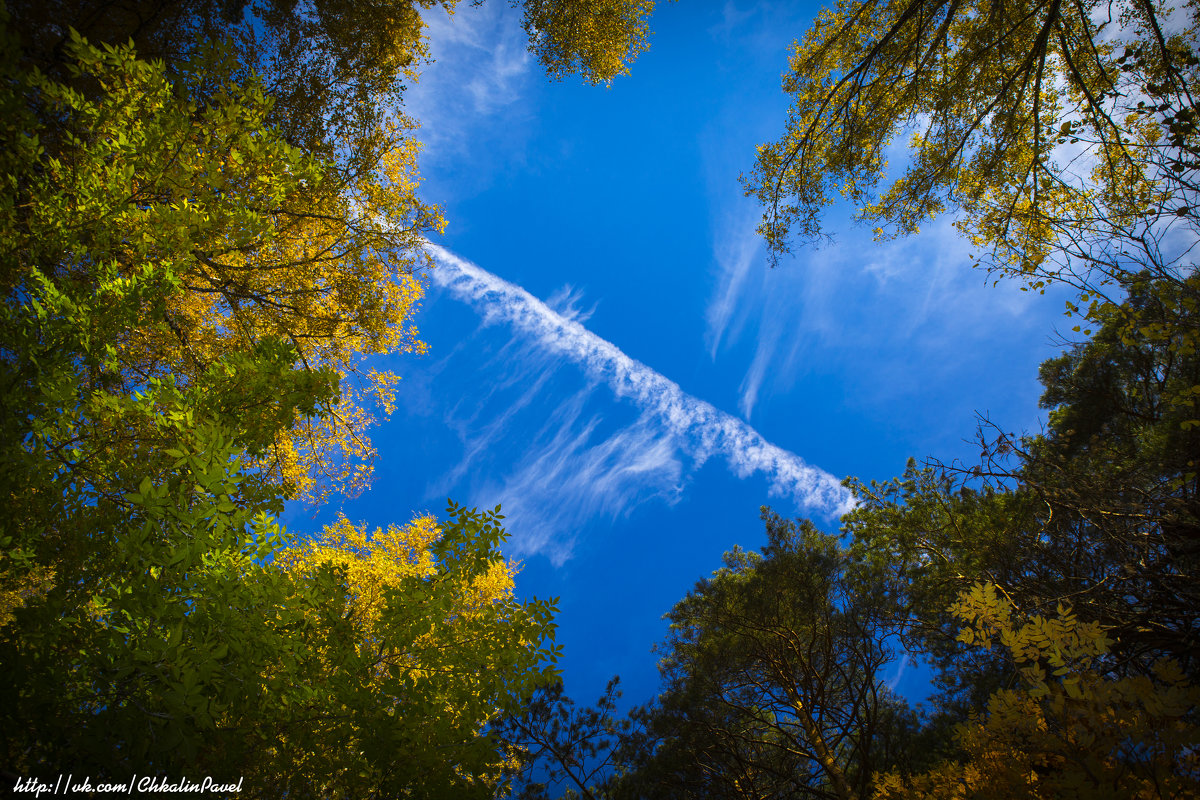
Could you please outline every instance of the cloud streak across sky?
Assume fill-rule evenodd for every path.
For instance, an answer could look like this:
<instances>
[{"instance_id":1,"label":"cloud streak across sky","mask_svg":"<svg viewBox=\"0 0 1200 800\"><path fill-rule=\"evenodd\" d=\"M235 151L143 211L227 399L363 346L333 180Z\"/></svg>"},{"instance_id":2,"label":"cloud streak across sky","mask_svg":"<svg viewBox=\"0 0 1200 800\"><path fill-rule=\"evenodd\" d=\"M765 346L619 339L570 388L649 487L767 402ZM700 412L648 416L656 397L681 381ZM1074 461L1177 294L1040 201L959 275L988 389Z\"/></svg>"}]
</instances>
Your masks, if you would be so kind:
<instances>
[{"instance_id":1,"label":"cloud streak across sky","mask_svg":"<svg viewBox=\"0 0 1200 800\"><path fill-rule=\"evenodd\" d=\"M438 267L430 272L433 281L457 299L470 305L489 323L504 323L536 342L545 351L566 358L580 367L591 379L607 384L616 396L630 400L646 418L654 421L699 466L714 455L722 455L739 479L761 474L768 484L771 495L791 500L797 508L833 517L850 509L852 498L836 477L808 464L794 454L767 441L746 423L683 391L679 385L621 351L618 347L583 327L578 318L567 318L525 290L434 244L427 245Z\"/></svg>"}]
</instances>

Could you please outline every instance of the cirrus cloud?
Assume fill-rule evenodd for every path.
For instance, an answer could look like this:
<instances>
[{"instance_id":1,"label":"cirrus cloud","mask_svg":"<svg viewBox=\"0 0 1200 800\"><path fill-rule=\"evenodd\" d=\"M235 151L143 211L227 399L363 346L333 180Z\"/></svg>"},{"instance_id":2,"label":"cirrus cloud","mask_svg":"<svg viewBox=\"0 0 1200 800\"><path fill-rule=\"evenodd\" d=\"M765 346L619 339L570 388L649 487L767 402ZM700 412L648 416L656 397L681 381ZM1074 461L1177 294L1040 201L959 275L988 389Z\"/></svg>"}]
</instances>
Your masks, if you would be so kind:
<instances>
[{"instance_id":1,"label":"cirrus cloud","mask_svg":"<svg viewBox=\"0 0 1200 800\"><path fill-rule=\"evenodd\" d=\"M723 456L730 469L741 479L760 474L767 482L771 495L788 499L799 509L834 518L852 508L852 498L836 477L807 463L797 455L771 443L743 421L682 390L680 386L584 327L577 316L565 316L523 289L435 244L427 247L438 267L431 272L433 282L480 313L488 324L504 323L536 343L541 350L579 366L593 381L607 385L616 396L630 401L641 411L639 439L646 439L647 425L652 424L699 467L712 456ZM657 443L647 448L655 464L674 464ZM601 448L590 455L603 456L597 463L608 463L616 449ZM572 439L557 442L551 451L563 453L564 443L574 443L570 449L577 449L579 441ZM639 471L620 470L625 478Z\"/></svg>"}]
</instances>

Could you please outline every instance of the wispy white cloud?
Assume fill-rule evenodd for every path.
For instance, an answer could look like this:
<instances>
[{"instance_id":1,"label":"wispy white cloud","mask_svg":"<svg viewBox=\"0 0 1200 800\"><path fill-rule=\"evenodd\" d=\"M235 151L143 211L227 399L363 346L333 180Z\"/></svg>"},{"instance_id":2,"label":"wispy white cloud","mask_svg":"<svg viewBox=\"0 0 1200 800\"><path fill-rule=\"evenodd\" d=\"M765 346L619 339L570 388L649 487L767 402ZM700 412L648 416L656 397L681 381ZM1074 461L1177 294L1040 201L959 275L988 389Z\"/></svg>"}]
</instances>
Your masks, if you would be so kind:
<instances>
[{"instance_id":1,"label":"wispy white cloud","mask_svg":"<svg viewBox=\"0 0 1200 800\"><path fill-rule=\"evenodd\" d=\"M742 479L758 473L767 480L771 495L790 499L797 508L830 516L845 512L852 504L848 493L834 476L804 462L799 456L770 443L743 421L683 391L678 385L560 313L521 288L434 244L428 247L438 266L432 273L433 281L476 309L489 323L505 323L535 341L541 349L579 365L591 379L608 385L617 396L632 401L643 413L642 442L651 430L660 430L698 466L714 455L723 455L733 472ZM643 446L649 464L660 464L663 458L657 444ZM574 452L580 449L560 442L551 452ZM596 454L608 453L602 447Z\"/></svg>"},{"instance_id":2,"label":"wispy white cloud","mask_svg":"<svg viewBox=\"0 0 1200 800\"><path fill-rule=\"evenodd\" d=\"M788 394L815 366L847 373L849 393L859 402L886 409L994 345L1019 335L1032 349L1043 346L1046 312L1063 306L1061 299L1021 291L1014 282L1001 282L996 288L982 271L971 268L970 245L945 217L932 222L919 235L877 244L860 229L843 230L834 242L819 249L802 249L775 269L769 268L761 250L744 263L724 257L725 252L749 252L758 239L744 230L727 230L713 245L718 270L708 302L707 337L714 360L748 344L753 354L744 367L738 407L746 418L769 397Z\"/></svg>"},{"instance_id":3,"label":"wispy white cloud","mask_svg":"<svg viewBox=\"0 0 1200 800\"><path fill-rule=\"evenodd\" d=\"M895 692L905 674L910 663L910 657L906 651L900 657L896 663L896 671L894 676L886 680L885 684L890 691Z\"/></svg>"},{"instance_id":4,"label":"wispy white cloud","mask_svg":"<svg viewBox=\"0 0 1200 800\"><path fill-rule=\"evenodd\" d=\"M774 361L782 327L777 325L760 332L753 360L740 385L739 409L746 420L750 419L761 388Z\"/></svg>"},{"instance_id":5,"label":"wispy white cloud","mask_svg":"<svg viewBox=\"0 0 1200 800\"><path fill-rule=\"evenodd\" d=\"M755 232L755 215L744 213L729 215L719 223L723 227L714 243L714 254L717 268L716 287L706 311L706 337L711 357L715 359L732 317L738 300L745 289L746 278L751 269L763 267L761 239Z\"/></svg>"},{"instance_id":6,"label":"wispy white cloud","mask_svg":"<svg viewBox=\"0 0 1200 800\"><path fill-rule=\"evenodd\" d=\"M511 473L502 480L482 487L476 492L486 503L503 502L506 515L520 523L510 526L514 537L510 544L517 555L540 553L559 566L573 554L578 532L588 521L626 516L636 507L653 497L673 504L682 494L682 466L674 440L644 413L635 423L607 435L600 434L600 417L585 414L585 405L593 387L588 387L561 403L537 433Z\"/></svg>"},{"instance_id":7,"label":"wispy white cloud","mask_svg":"<svg viewBox=\"0 0 1200 800\"><path fill-rule=\"evenodd\" d=\"M595 305L585 310L581 309L576 305L582 300L582 292L568 284L563 286L545 301L547 305L566 320L577 322L582 325L588 321L595 312Z\"/></svg>"},{"instance_id":8,"label":"wispy white cloud","mask_svg":"<svg viewBox=\"0 0 1200 800\"><path fill-rule=\"evenodd\" d=\"M459 462L434 480L427 489L428 497L454 496L486 508L502 503L511 537L505 550L519 557L540 554L559 566L572 556L581 531L625 517L648 500L673 504L683 496L685 459L672 435L644 411L630 422L607 401L608 389L585 375L562 355L546 351L532 337L511 336L498 348L492 349L497 337L470 335L435 367L438 371L471 375L470 388L451 407L442 409L445 422L463 444Z\"/></svg>"},{"instance_id":9,"label":"wispy white cloud","mask_svg":"<svg viewBox=\"0 0 1200 800\"><path fill-rule=\"evenodd\" d=\"M423 68L419 82L405 91L405 112L422 123L419 135L425 149L423 161L427 165L470 158L473 168L482 143L493 151L498 143L519 136L526 110L521 103L528 90L533 66L518 14L505 4L463 5L449 16L439 6L423 11L433 62ZM505 124L496 124L501 117Z\"/></svg>"},{"instance_id":10,"label":"wispy white cloud","mask_svg":"<svg viewBox=\"0 0 1200 800\"><path fill-rule=\"evenodd\" d=\"M460 462L438 480L433 493L444 496L491 450L507 435L510 423L540 396L551 375L547 370L531 373L527 372L510 372L507 381L502 377L489 383L485 395L473 397L475 407L464 410L457 406L451 408L446 416L447 422L456 429L466 448ZM488 400L519 384L520 390L515 399L506 399L499 414L484 414L483 409L492 407Z\"/></svg>"}]
</instances>

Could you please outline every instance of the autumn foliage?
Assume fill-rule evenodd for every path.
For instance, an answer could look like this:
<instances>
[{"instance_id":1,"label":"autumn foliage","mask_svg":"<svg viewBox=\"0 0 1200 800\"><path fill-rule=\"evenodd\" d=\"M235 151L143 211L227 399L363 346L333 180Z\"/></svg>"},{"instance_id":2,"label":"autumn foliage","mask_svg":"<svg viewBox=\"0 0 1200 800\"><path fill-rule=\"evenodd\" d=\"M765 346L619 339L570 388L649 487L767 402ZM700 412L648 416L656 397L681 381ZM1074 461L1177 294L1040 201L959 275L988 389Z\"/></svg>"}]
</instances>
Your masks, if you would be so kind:
<instances>
[{"instance_id":1,"label":"autumn foliage","mask_svg":"<svg viewBox=\"0 0 1200 800\"><path fill-rule=\"evenodd\" d=\"M487 729L555 676L553 603L513 598L515 566L500 555L503 516L450 505L441 521L428 515L371 534L343 519L311 537L290 535L274 521L288 500L314 504L363 489L371 477L370 427L393 410L396 375L370 359L417 355L425 350L411 321L423 296L424 238L444 225L438 210L420 199L414 126L399 106L403 85L426 54L420 11L432 2L276 4L15 2L0 13L0 499L0 772L29 775L69 768L96 779L203 773L258 797L487 797L503 789L514 750ZM610 79L638 49L600 30L621 23L609 14L592 44L559 31L556 47L588 52L589 80Z\"/></svg>"}]
</instances>

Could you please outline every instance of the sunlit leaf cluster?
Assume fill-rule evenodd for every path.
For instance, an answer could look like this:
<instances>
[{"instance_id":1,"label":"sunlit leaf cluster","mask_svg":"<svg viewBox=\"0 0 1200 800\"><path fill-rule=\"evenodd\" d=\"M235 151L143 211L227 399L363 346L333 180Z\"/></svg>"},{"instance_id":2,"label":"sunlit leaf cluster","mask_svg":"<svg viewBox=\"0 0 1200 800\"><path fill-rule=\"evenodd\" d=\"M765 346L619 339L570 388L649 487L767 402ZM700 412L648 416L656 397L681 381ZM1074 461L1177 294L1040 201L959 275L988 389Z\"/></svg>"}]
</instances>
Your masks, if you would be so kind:
<instances>
[{"instance_id":1,"label":"sunlit leaf cluster","mask_svg":"<svg viewBox=\"0 0 1200 800\"><path fill-rule=\"evenodd\" d=\"M1037 797L1084 798L1102 797L1157 798L1190 796L1198 786L1200 730L1190 718L1200 702L1200 690L1171 659L1156 662L1150 674L1117 678L1105 677L1100 666L1112 643L1098 624L1081 622L1068 607L1060 606L1054 616L1021 618L993 584L979 584L964 592L951 610L965 626L959 637L968 644L1003 647L1019 667L1020 686L996 692L988 701L986 712L959 726L955 735L965 757L909 778L894 772L880 777L875 798L946 797L1032 798Z\"/></svg>"},{"instance_id":2,"label":"sunlit leaf cluster","mask_svg":"<svg viewBox=\"0 0 1200 800\"><path fill-rule=\"evenodd\" d=\"M655 0L527 0L524 4L524 26L530 37L530 47L550 75L559 78L575 73L588 83L609 83L619 75L628 74L630 65L648 46L648 19L654 8Z\"/></svg>"}]
</instances>

